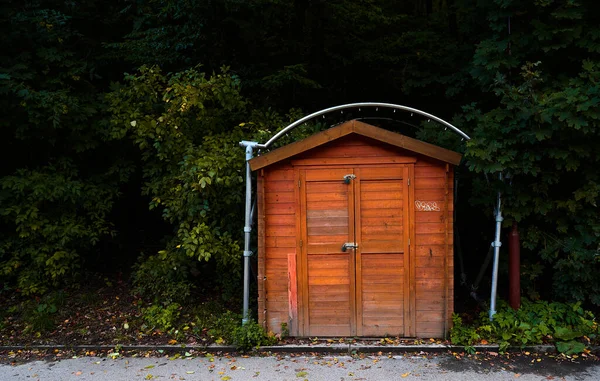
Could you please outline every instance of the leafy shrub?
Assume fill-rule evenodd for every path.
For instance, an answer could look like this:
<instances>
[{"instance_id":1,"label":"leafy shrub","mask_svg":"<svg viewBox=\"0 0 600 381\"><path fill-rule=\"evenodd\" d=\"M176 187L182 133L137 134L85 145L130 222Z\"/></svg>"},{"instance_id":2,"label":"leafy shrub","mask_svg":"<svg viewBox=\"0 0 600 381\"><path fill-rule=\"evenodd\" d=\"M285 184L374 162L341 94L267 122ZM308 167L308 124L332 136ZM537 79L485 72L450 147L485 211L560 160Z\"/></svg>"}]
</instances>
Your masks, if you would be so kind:
<instances>
[{"instance_id":1,"label":"leafy shrub","mask_svg":"<svg viewBox=\"0 0 600 381\"><path fill-rule=\"evenodd\" d=\"M208 333L217 343L232 343L234 338L233 334L236 329L241 323L242 318L241 314L237 314L231 311L228 311L223 314L215 318Z\"/></svg>"},{"instance_id":2,"label":"leafy shrub","mask_svg":"<svg viewBox=\"0 0 600 381\"><path fill-rule=\"evenodd\" d=\"M233 344L240 350L246 351L262 345L270 345L274 344L278 341L275 336L266 332L263 327L253 320L249 320L246 324L237 326L233 333Z\"/></svg>"},{"instance_id":3,"label":"leafy shrub","mask_svg":"<svg viewBox=\"0 0 600 381\"><path fill-rule=\"evenodd\" d=\"M142 315L148 327L155 328L166 332L175 327L180 315L181 307L178 303L171 303L165 306L158 304L154 304L146 308L142 308Z\"/></svg>"},{"instance_id":4,"label":"leafy shrub","mask_svg":"<svg viewBox=\"0 0 600 381\"><path fill-rule=\"evenodd\" d=\"M25 321L27 321L28 325L26 329L28 331L41 332L48 331L52 330L55 326L54 317L53 315L57 312L57 307L53 304L41 303L36 306L36 308L32 309L25 317Z\"/></svg>"},{"instance_id":5,"label":"leafy shrub","mask_svg":"<svg viewBox=\"0 0 600 381\"><path fill-rule=\"evenodd\" d=\"M226 343L235 345L240 350L246 351L258 346L265 345L271 345L277 342L275 335L266 332L263 327L253 320L248 321L246 324L242 325L242 315L228 311L214 319L211 329L208 332L210 336L214 338L217 343Z\"/></svg>"},{"instance_id":6,"label":"leafy shrub","mask_svg":"<svg viewBox=\"0 0 600 381\"><path fill-rule=\"evenodd\" d=\"M226 311L223 305L216 301L212 300L200 304L194 307L191 315L195 317L195 329L201 331L207 329L213 325L218 316L220 316Z\"/></svg>"},{"instance_id":7,"label":"leafy shrub","mask_svg":"<svg viewBox=\"0 0 600 381\"><path fill-rule=\"evenodd\" d=\"M125 74L124 83L105 96L111 117L111 136L119 141L128 137L141 153L143 182L142 195L150 197L149 209L161 213L164 220L172 226L172 235L164 238L164 248L156 255L151 256L137 267L134 279L137 291L143 295L158 295L166 300L181 303L191 290L184 275L192 270L212 280L212 284L219 286L224 300L238 293L241 280L240 260L243 245L242 238L244 203L243 151L239 147L239 141L248 139L264 141L274 133L270 129L288 124L275 111L249 112L247 100L242 96L240 79L223 67L220 73L206 74L197 67L180 72L164 74L159 67L142 66L135 74ZM192 268L192 262L209 262L211 266ZM290 116L294 121L298 115Z\"/></svg>"},{"instance_id":8,"label":"leafy shrub","mask_svg":"<svg viewBox=\"0 0 600 381\"><path fill-rule=\"evenodd\" d=\"M51 330L55 328L55 319L59 309L66 303L66 294L62 291L58 291L46 295L38 302L31 300L24 302L22 306L23 319L27 324L25 331L28 332L36 332L40 333Z\"/></svg>"},{"instance_id":9,"label":"leafy shrub","mask_svg":"<svg viewBox=\"0 0 600 381\"><path fill-rule=\"evenodd\" d=\"M453 314L452 318L453 322L453 326L450 332L450 336L452 344L471 346L481 340L481 336L478 332L477 327L472 326L468 326L463 323L463 319L457 314Z\"/></svg>"},{"instance_id":10,"label":"leafy shrub","mask_svg":"<svg viewBox=\"0 0 600 381\"><path fill-rule=\"evenodd\" d=\"M586 337L589 341L598 339L598 325L593 314L589 311L584 310L579 303L570 304L564 303L539 301L533 302L523 299L521 308L515 311L503 302L499 303L499 308L492 322L488 317L487 312L482 312L477 320L471 325L465 325L461 317L455 314L453 318L454 325L450 333L452 344L471 346L483 340L492 343L498 343L501 351L505 351L510 345L517 346L534 345L544 343L555 343L559 351L565 353L578 353L583 351L585 347L584 342L574 340Z\"/></svg>"},{"instance_id":11,"label":"leafy shrub","mask_svg":"<svg viewBox=\"0 0 600 381\"><path fill-rule=\"evenodd\" d=\"M77 170L72 162L66 160L38 170L19 170L12 176L0 177L0 223L7 228L0 240L0 274L15 288L25 295L43 294L52 288L73 282L80 271L82 255L91 253L92 248L104 238L112 233L112 226L108 222L106 216L112 208L115 191L107 188L100 180L100 184L80 178Z\"/></svg>"},{"instance_id":12,"label":"leafy shrub","mask_svg":"<svg viewBox=\"0 0 600 381\"><path fill-rule=\"evenodd\" d=\"M176 253L172 255L163 255L163 252L159 252L159 254L143 259L136 265L133 275L134 292L157 303L167 304L172 303L183 303L189 296L193 287L192 283L188 279L188 265L191 259L184 256L178 256Z\"/></svg>"}]
</instances>

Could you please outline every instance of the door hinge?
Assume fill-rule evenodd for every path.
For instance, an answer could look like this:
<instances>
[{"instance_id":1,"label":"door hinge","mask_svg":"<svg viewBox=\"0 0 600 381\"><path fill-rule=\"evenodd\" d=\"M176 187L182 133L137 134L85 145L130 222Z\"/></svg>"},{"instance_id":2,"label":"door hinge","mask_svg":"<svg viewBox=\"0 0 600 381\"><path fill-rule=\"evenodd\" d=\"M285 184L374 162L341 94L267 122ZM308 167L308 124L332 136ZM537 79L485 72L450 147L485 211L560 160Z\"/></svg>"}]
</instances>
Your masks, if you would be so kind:
<instances>
[{"instance_id":1,"label":"door hinge","mask_svg":"<svg viewBox=\"0 0 600 381\"><path fill-rule=\"evenodd\" d=\"M300 240L299 243L300 248L304 247L303 246L303 240Z\"/></svg>"},{"instance_id":2,"label":"door hinge","mask_svg":"<svg viewBox=\"0 0 600 381\"><path fill-rule=\"evenodd\" d=\"M410 186L411 182L409 177L407 180L408 180L408 186Z\"/></svg>"},{"instance_id":3,"label":"door hinge","mask_svg":"<svg viewBox=\"0 0 600 381\"><path fill-rule=\"evenodd\" d=\"M301 188L301 180L298 180L298 188Z\"/></svg>"},{"instance_id":4,"label":"door hinge","mask_svg":"<svg viewBox=\"0 0 600 381\"><path fill-rule=\"evenodd\" d=\"M411 242L410 237L408 240L408 246L410 246Z\"/></svg>"}]
</instances>

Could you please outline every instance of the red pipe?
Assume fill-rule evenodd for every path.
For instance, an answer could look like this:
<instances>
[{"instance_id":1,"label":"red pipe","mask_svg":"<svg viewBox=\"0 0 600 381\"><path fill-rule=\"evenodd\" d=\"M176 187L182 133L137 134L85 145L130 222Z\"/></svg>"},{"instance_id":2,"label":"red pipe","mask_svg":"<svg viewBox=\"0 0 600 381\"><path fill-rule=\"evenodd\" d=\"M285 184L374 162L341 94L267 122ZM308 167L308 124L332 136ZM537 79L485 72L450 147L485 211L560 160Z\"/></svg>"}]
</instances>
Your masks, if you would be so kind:
<instances>
[{"instance_id":1,"label":"red pipe","mask_svg":"<svg viewBox=\"0 0 600 381\"><path fill-rule=\"evenodd\" d=\"M510 232L508 236L509 252L509 303L512 308L516 310L520 308L520 238L516 222L513 222L512 230Z\"/></svg>"}]
</instances>

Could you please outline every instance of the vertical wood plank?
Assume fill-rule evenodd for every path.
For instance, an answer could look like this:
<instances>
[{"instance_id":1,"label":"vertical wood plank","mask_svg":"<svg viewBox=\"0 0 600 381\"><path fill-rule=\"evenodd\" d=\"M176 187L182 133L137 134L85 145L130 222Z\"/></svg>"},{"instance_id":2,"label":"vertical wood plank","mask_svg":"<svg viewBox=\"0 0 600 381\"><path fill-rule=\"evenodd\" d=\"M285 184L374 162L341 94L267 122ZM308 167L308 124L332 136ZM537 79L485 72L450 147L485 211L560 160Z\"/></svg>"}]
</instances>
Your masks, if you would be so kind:
<instances>
[{"instance_id":1,"label":"vertical wood plank","mask_svg":"<svg viewBox=\"0 0 600 381\"><path fill-rule=\"evenodd\" d=\"M410 211L410 205L411 201L410 193L412 188L409 167L405 166L403 171L404 173L402 182L403 184L403 197L404 201L403 216L404 229L403 230L404 252L404 294L403 298L404 310L404 315L403 319L404 323L404 336L411 336L411 318L412 312L410 299L412 287L412 281L410 269L412 265L411 257L410 253L415 242L410 242L410 233L412 225Z\"/></svg>"},{"instance_id":2,"label":"vertical wood plank","mask_svg":"<svg viewBox=\"0 0 600 381\"><path fill-rule=\"evenodd\" d=\"M300 267L299 265L300 274L298 274L300 281L298 289L300 294L299 296L302 303L299 307L298 317L300 318L298 330L300 336L306 336L310 335L309 328L309 309L308 286L308 270L307 245L303 244L299 252ZM298 213L298 217L300 220L300 236L299 236L303 243L307 243L306 210L306 170L296 170L297 178L299 186L298 192L299 194L298 200L300 213Z\"/></svg>"},{"instance_id":3,"label":"vertical wood plank","mask_svg":"<svg viewBox=\"0 0 600 381\"><path fill-rule=\"evenodd\" d=\"M361 279L356 277L357 265L356 263L357 259L357 249L352 250L350 264L350 295L352 296L350 299L350 313L351 318L350 323L352 336L356 336L357 316L357 306L356 295L357 279ZM357 202L355 194L356 186L357 182L353 179L349 185L348 200L349 230L349 241L356 243L356 208L355 203ZM350 174L354 174L354 169L347 173Z\"/></svg>"},{"instance_id":4,"label":"vertical wood plank","mask_svg":"<svg viewBox=\"0 0 600 381\"><path fill-rule=\"evenodd\" d=\"M288 253L288 296L289 314L289 318L288 329L291 329L290 334L294 331L293 335L297 335L295 332L295 328L297 325L298 316L297 305L297 278L296 257L296 253Z\"/></svg>"},{"instance_id":5,"label":"vertical wood plank","mask_svg":"<svg viewBox=\"0 0 600 381\"><path fill-rule=\"evenodd\" d=\"M448 164L446 164L445 173L444 205L444 209L445 235L445 240L444 244L445 248L445 252L443 264L444 268L444 286L443 305L444 309L443 314L443 336L446 340L448 329L448 266L449 244L449 230L448 232L449 226L447 214L448 214L449 198L449 193L448 184L449 178L448 174L450 169Z\"/></svg>"},{"instance_id":6,"label":"vertical wood plank","mask_svg":"<svg viewBox=\"0 0 600 381\"><path fill-rule=\"evenodd\" d=\"M266 295L265 282L264 278L266 274L265 268L266 262L265 226L265 212L264 177L264 171L260 171L257 177L257 186L258 228L257 232L258 238L258 277L257 281L258 287L258 322L266 329L268 329L267 324Z\"/></svg>"},{"instance_id":7,"label":"vertical wood plank","mask_svg":"<svg viewBox=\"0 0 600 381\"><path fill-rule=\"evenodd\" d=\"M408 189L409 196L408 198L409 220L409 232L410 240L409 257L410 269L409 273L410 291L410 306L409 308L410 314L409 318L410 322L410 330L407 334L412 337L416 336L416 276L415 267L416 261L416 242L415 213L414 202L415 198L414 181L415 174L414 173L414 165L408 165L408 178L412 179L411 185Z\"/></svg>"},{"instance_id":8,"label":"vertical wood plank","mask_svg":"<svg viewBox=\"0 0 600 381\"><path fill-rule=\"evenodd\" d=\"M298 314L298 305L303 294L298 289L299 283L299 279L298 264L301 260L302 243L302 221L301 217L302 213L301 208L300 185L300 174L298 168L294 168L293 177L295 184L294 188L295 214L294 219L296 235L295 234L296 248L293 260L293 266L294 277L290 282L290 290L294 287L295 293L295 306L290 305L290 309L292 313L288 322L288 328L291 336L299 336L301 332L300 324L302 319Z\"/></svg>"},{"instance_id":9,"label":"vertical wood plank","mask_svg":"<svg viewBox=\"0 0 600 381\"><path fill-rule=\"evenodd\" d=\"M353 182L354 194L353 192L354 204L352 207L351 217L350 221L353 221L353 228L352 242L359 243L359 247L354 250L354 275L354 289L351 294L355 296L355 301L353 306L355 319L354 324L355 330L354 334L358 336L363 336L363 323L362 276L362 255L360 251L361 250L362 236L361 230L362 222L360 212L357 215L356 211L361 211L361 178L362 172L360 168L356 168L354 173L358 176Z\"/></svg>"}]
</instances>

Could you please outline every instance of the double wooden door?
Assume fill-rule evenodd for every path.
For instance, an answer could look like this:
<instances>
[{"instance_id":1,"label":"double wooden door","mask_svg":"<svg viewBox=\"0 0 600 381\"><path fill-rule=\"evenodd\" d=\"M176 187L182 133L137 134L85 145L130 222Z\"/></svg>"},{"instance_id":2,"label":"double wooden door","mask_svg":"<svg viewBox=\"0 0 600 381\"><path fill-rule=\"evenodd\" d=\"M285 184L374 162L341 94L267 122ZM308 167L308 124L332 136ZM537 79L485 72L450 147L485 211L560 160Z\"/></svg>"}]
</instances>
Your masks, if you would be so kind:
<instances>
[{"instance_id":1,"label":"double wooden door","mask_svg":"<svg viewBox=\"0 0 600 381\"><path fill-rule=\"evenodd\" d=\"M299 333L304 336L404 336L409 334L410 304L409 261L409 229L410 225L409 190L409 176L413 165L393 165L386 167L356 167L321 169L307 169L299 171L300 182L301 230L301 247L298 266L299 318Z\"/></svg>"}]
</instances>

